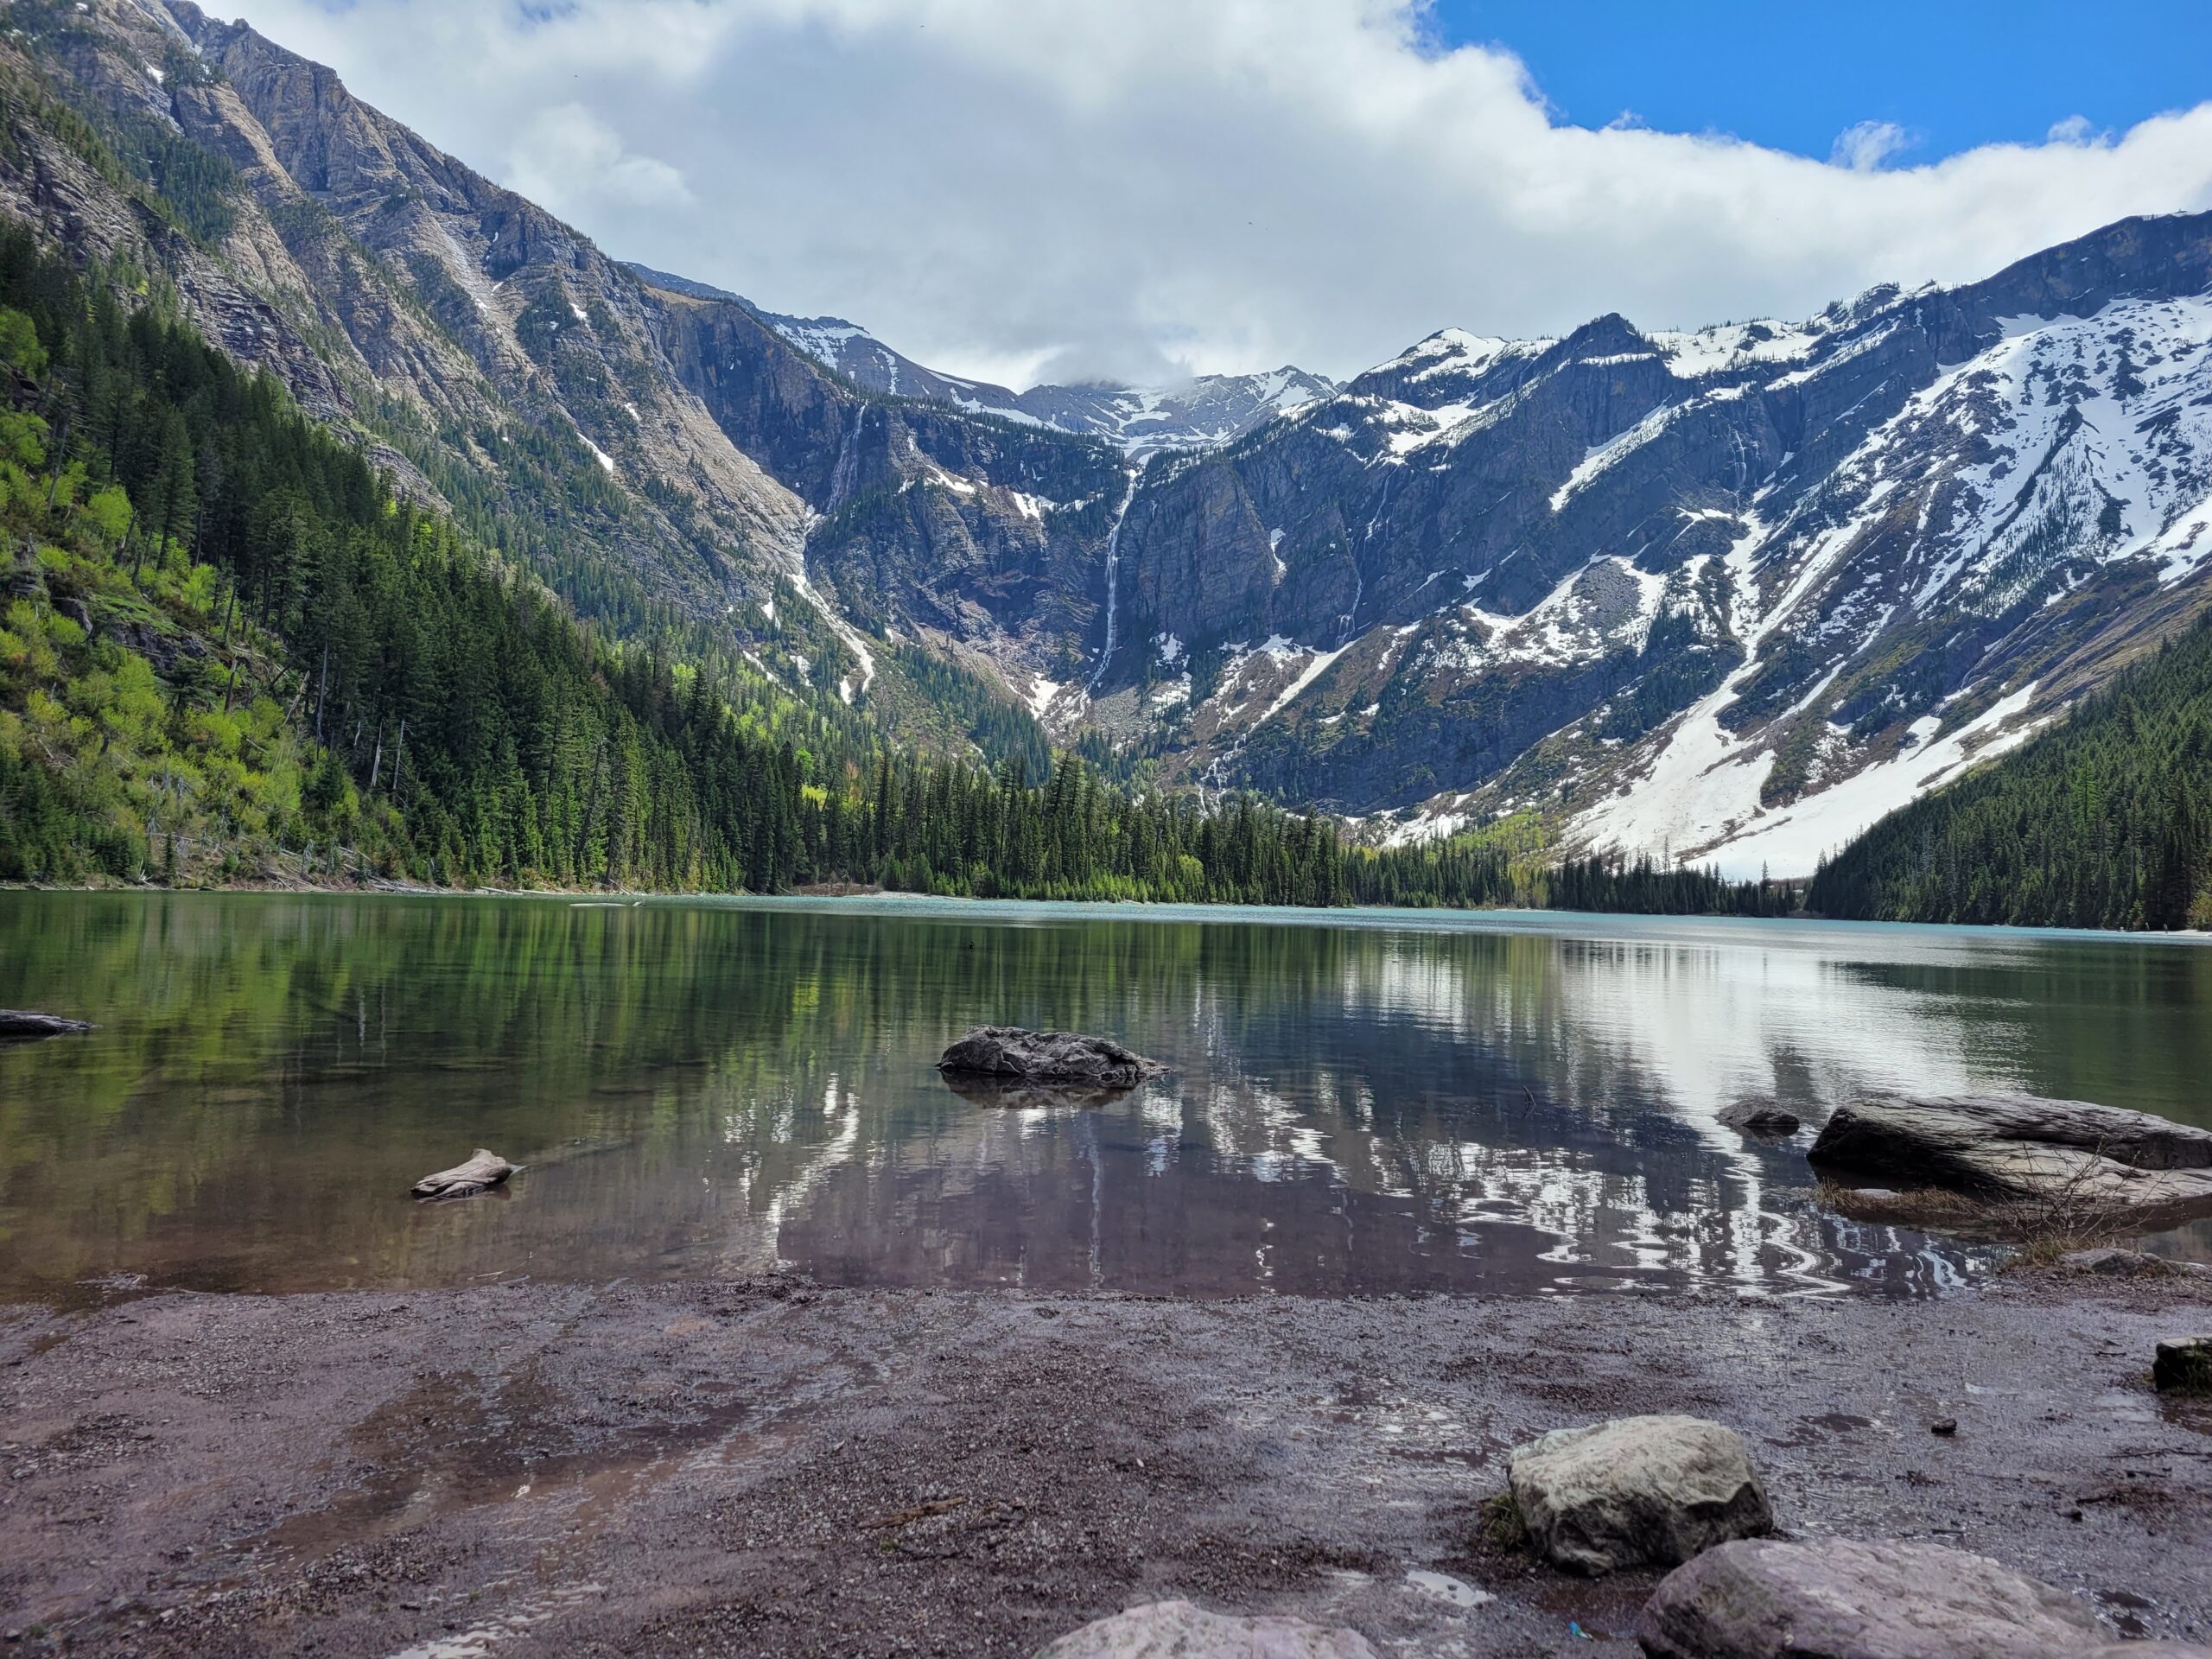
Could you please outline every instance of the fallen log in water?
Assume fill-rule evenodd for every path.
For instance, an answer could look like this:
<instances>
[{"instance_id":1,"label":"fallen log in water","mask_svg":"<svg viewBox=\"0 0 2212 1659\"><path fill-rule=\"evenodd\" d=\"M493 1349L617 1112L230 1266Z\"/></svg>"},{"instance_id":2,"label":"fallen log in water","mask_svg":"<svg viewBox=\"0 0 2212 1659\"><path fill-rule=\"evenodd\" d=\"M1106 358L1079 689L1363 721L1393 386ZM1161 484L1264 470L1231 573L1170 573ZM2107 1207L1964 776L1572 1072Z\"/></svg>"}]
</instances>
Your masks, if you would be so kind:
<instances>
[{"instance_id":1,"label":"fallen log in water","mask_svg":"<svg viewBox=\"0 0 2212 1659\"><path fill-rule=\"evenodd\" d=\"M1979 1096L1868 1096L1838 1108L1807 1154L1816 1165L1923 1187L1946 1188L1997 1204L2057 1204L2086 1217L2099 1215L2114 1221L2212 1208L2212 1133L2144 1113L2077 1102L2009 1095Z\"/></svg>"},{"instance_id":2,"label":"fallen log in water","mask_svg":"<svg viewBox=\"0 0 2212 1659\"><path fill-rule=\"evenodd\" d=\"M423 1177L410 1188L411 1196L419 1199L453 1198L476 1195L499 1185L524 1167L484 1148L477 1148L467 1160L458 1166Z\"/></svg>"},{"instance_id":3,"label":"fallen log in water","mask_svg":"<svg viewBox=\"0 0 2212 1659\"><path fill-rule=\"evenodd\" d=\"M0 1009L0 1040L23 1040L64 1034L77 1034L90 1032L93 1027L90 1023L35 1011Z\"/></svg>"}]
</instances>

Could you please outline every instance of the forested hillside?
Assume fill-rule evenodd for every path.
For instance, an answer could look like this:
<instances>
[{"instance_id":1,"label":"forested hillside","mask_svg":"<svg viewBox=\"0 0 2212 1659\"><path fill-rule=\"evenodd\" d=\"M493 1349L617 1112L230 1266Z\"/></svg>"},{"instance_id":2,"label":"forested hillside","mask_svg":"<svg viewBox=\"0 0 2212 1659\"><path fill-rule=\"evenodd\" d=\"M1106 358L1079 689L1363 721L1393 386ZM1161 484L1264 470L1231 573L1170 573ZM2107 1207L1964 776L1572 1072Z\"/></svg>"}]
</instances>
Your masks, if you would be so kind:
<instances>
[{"instance_id":1,"label":"forested hillside","mask_svg":"<svg viewBox=\"0 0 2212 1659\"><path fill-rule=\"evenodd\" d=\"M1809 891L1812 907L1834 916L1873 919L2164 930L2212 927L2212 620L2201 623L2086 702L2063 724L2011 756L1883 820L1818 873Z\"/></svg>"}]
</instances>

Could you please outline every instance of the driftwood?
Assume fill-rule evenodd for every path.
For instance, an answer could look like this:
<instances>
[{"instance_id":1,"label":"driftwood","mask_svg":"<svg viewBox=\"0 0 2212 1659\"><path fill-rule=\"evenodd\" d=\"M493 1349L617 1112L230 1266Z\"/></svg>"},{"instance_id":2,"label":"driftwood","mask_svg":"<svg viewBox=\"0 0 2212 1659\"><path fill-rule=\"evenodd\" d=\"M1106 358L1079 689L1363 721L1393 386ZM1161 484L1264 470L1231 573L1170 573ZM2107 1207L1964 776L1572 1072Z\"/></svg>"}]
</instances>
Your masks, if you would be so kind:
<instances>
[{"instance_id":1,"label":"driftwood","mask_svg":"<svg viewBox=\"0 0 2212 1659\"><path fill-rule=\"evenodd\" d=\"M477 1195L499 1185L524 1167L485 1149L477 1148L465 1163L424 1177L411 1187L411 1196L419 1199L452 1198Z\"/></svg>"},{"instance_id":2,"label":"driftwood","mask_svg":"<svg viewBox=\"0 0 2212 1659\"><path fill-rule=\"evenodd\" d=\"M24 1040L59 1035L84 1033L94 1029L90 1023L39 1012L0 1009L0 1040Z\"/></svg>"},{"instance_id":3,"label":"driftwood","mask_svg":"<svg viewBox=\"0 0 2212 1659\"><path fill-rule=\"evenodd\" d=\"M1838 1108L1808 1153L1814 1164L1928 1186L1948 1188L1997 1202L2052 1202L2119 1217L2212 1208L2212 1133L2146 1114L2082 1103L2011 1095L1982 1096L1869 1096Z\"/></svg>"},{"instance_id":4,"label":"driftwood","mask_svg":"<svg viewBox=\"0 0 2212 1659\"><path fill-rule=\"evenodd\" d=\"M1017 1027L986 1027L974 1029L944 1050L938 1069L947 1074L1126 1090L1166 1068L1109 1039L1066 1032L1037 1032Z\"/></svg>"}]
</instances>

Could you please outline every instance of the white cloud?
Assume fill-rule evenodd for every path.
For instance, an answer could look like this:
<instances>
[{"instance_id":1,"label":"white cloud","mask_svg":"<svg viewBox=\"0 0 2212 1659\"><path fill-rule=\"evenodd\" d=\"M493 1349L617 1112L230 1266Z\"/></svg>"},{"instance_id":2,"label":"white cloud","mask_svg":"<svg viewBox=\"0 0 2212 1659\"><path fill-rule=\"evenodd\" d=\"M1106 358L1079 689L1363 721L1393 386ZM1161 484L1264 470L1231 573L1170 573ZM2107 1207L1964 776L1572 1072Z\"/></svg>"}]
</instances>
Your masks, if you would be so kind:
<instances>
[{"instance_id":1,"label":"white cloud","mask_svg":"<svg viewBox=\"0 0 2212 1659\"><path fill-rule=\"evenodd\" d=\"M505 183L556 213L587 226L596 217L646 208L690 208L698 205L680 169L664 161L629 152L620 135L593 111L572 100L539 111L523 122L520 133L504 153L505 168L493 168Z\"/></svg>"},{"instance_id":2,"label":"white cloud","mask_svg":"<svg viewBox=\"0 0 2212 1659\"><path fill-rule=\"evenodd\" d=\"M1554 333L1610 309L1651 327L1812 310L1880 280L1966 280L2123 214L2212 207L2212 103L2092 142L2085 124L2059 124L2045 144L1989 146L1923 166L1898 166L1894 128L1855 127L1826 163L1714 136L1559 125L1516 59L1493 48L1438 48L1412 0L582 0L524 8L506 0L230 0L274 39L335 67L356 91L476 167L545 201L615 253L733 288L776 309L846 315L935 365L1019 383L1036 370L1146 375L1297 362L1338 374L1356 370L1448 323L1493 334Z\"/></svg>"},{"instance_id":3,"label":"white cloud","mask_svg":"<svg viewBox=\"0 0 2212 1659\"><path fill-rule=\"evenodd\" d=\"M1910 147L1914 141L1905 130L1895 123L1876 119L1859 122L1838 136L1832 148L1830 165L1862 172L1878 170L1893 156Z\"/></svg>"}]
</instances>

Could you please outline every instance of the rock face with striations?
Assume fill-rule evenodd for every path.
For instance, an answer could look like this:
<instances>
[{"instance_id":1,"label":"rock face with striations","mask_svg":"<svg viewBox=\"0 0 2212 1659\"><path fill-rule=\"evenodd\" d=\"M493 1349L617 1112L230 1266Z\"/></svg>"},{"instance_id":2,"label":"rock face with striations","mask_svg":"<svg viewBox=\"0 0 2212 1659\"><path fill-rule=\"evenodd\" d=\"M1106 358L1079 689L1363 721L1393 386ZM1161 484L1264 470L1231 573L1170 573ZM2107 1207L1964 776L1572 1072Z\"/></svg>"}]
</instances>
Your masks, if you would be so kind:
<instances>
[{"instance_id":1,"label":"rock face with striations","mask_svg":"<svg viewBox=\"0 0 2212 1659\"><path fill-rule=\"evenodd\" d=\"M1885 1542L1791 1543L1748 1541L1725 1544L1696 1558L1662 1580L1643 1610L1637 1637L1649 1659L2060 1659L2101 1651L2110 1637L2076 1598L1977 1554L1930 1545ZM2120 1649L2145 1658L2184 1650L2145 1643Z\"/></svg>"},{"instance_id":2,"label":"rock face with striations","mask_svg":"<svg viewBox=\"0 0 2212 1659\"><path fill-rule=\"evenodd\" d=\"M1183 1599L1141 1605L1093 1623L1057 1640L1041 1650L1036 1659L1375 1659L1375 1650L1364 1638L1351 1630L1323 1628L1297 1618L1276 1617L1245 1618L1210 1613Z\"/></svg>"},{"instance_id":3,"label":"rock face with striations","mask_svg":"<svg viewBox=\"0 0 2212 1659\"><path fill-rule=\"evenodd\" d=\"M1808 1159L1818 1165L1919 1185L1952 1187L2002 1201L2062 1193L2077 1201L2132 1211L2212 1204L2212 1133L2145 1114L2083 1103L2010 1095L1981 1096L1868 1096L1838 1108L1809 1150Z\"/></svg>"},{"instance_id":4,"label":"rock face with striations","mask_svg":"<svg viewBox=\"0 0 2212 1659\"><path fill-rule=\"evenodd\" d=\"M1676 1565L1720 1542L1768 1533L1774 1524L1769 1503L1741 1436L1719 1424L1686 1416L1643 1416L1553 1432L1513 1451L1510 1464L1510 1489L1534 1548L1553 1564L1593 1576L1644 1564Z\"/></svg>"},{"instance_id":5,"label":"rock face with striations","mask_svg":"<svg viewBox=\"0 0 2212 1659\"><path fill-rule=\"evenodd\" d=\"M1009 1079L1044 1084L1067 1084L1109 1089L1128 1089L1163 1069L1160 1065L1110 1040L1062 1031L1037 1032L1018 1027L988 1027L973 1029L946 1049L939 1063L940 1071L957 1077Z\"/></svg>"}]
</instances>

